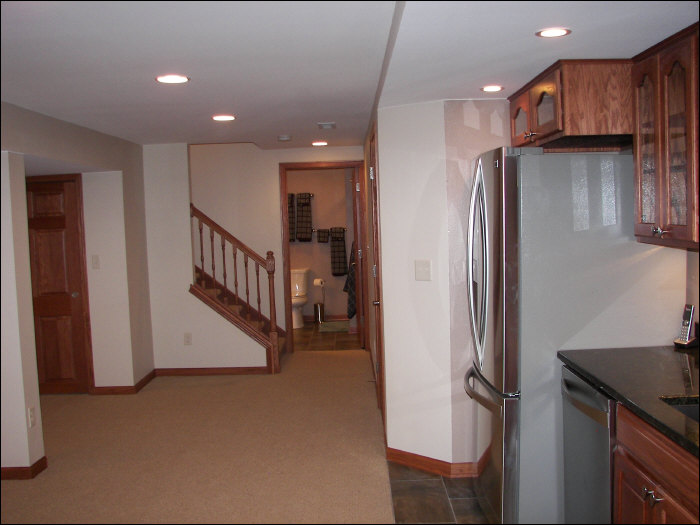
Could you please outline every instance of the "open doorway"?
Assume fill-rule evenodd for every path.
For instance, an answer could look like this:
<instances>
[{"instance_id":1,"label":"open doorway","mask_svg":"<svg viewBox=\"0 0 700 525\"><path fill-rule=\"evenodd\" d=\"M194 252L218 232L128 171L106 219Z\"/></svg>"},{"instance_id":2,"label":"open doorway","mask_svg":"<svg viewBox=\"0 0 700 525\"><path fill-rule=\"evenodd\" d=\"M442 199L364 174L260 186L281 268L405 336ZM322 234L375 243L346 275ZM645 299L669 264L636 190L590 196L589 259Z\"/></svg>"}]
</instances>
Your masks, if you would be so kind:
<instances>
[{"instance_id":1,"label":"open doorway","mask_svg":"<svg viewBox=\"0 0 700 525\"><path fill-rule=\"evenodd\" d=\"M292 352L301 349L325 349L321 345L329 345L329 349L364 348L364 324L363 277L357 249L362 246L360 178L364 164L361 160L335 162L295 163L280 163L281 212L282 219L285 301L285 319L288 337L287 351ZM306 285L306 298L293 299L292 284L303 281Z\"/></svg>"}]
</instances>

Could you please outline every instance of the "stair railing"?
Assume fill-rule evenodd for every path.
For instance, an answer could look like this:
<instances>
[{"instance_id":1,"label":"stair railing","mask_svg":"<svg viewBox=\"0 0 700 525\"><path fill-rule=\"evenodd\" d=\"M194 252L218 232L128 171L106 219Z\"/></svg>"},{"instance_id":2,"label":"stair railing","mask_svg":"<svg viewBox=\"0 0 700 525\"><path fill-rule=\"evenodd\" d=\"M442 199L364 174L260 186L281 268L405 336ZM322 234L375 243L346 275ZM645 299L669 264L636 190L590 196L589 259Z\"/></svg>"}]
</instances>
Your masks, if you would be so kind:
<instances>
[{"instance_id":1,"label":"stair railing","mask_svg":"<svg viewBox=\"0 0 700 525\"><path fill-rule=\"evenodd\" d=\"M193 283L203 290L210 291L210 296L220 302L228 309L232 311L269 337L274 354L278 349L278 335L276 317L274 275L275 269L275 259L272 251L268 251L265 259L259 255L190 203L192 225L194 258L199 261L199 267L195 261ZM268 292L266 297L261 293L260 272L261 266L268 274L267 284ZM244 297L239 292L239 282L244 281ZM251 304L251 283L254 279L254 298ZM230 286L231 277L228 273L232 269L234 286ZM263 314L263 306L269 313L269 318ZM254 264L254 271L248 267L251 260ZM242 271L239 264L241 259L243 263Z\"/></svg>"}]
</instances>

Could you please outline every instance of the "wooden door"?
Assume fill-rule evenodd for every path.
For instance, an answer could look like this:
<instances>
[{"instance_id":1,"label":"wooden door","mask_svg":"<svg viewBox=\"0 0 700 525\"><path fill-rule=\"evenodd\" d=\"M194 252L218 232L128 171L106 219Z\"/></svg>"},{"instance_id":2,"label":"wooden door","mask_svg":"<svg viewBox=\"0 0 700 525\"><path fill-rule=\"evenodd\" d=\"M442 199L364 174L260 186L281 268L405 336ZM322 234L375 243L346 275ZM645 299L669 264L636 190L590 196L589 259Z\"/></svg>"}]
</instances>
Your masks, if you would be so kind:
<instances>
[{"instance_id":1,"label":"wooden door","mask_svg":"<svg viewBox=\"0 0 700 525\"><path fill-rule=\"evenodd\" d=\"M374 309L374 322L372 326L374 333L369 336L373 340L375 352L375 370L378 404L385 421L385 384L383 342L383 319L380 242L378 190L378 177L376 145L376 131L371 135L369 147L369 189L368 193L369 223L371 230L371 246L370 261L371 267L368 274L368 278L372 283L368 286L371 290L369 299L373 304L369 307Z\"/></svg>"},{"instance_id":2,"label":"wooden door","mask_svg":"<svg viewBox=\"0 0 700 525\"><path fill-rule=\"evenodd\" d=\"M73 393L87 393L93 385L92 357L89 343L87 289L83 228L81 178L80 174L27 177L27 208L29 227L30 258L39 387L40 394Z\"/></svg>"},{"instance_id":3,"label":"wooden door","mask_svg":"<svg viewBox=\"0 0 700 525\"><path fill-rule=\"evenodd\" d=\"M353 261L355 274L355 299L357 326L360 343L360 348L367 348L365 333L365 327L367 322L366 315L365 290L365 270L362 264L362 252L363 240L366 234L364 227L364 213L363 205L364 195L362 188L361 178L364 172L363 166L356 166L353 170L352 186L353 190L353 210L354 242L353 247L355 260Z\"/></svg>"}]
</instances>

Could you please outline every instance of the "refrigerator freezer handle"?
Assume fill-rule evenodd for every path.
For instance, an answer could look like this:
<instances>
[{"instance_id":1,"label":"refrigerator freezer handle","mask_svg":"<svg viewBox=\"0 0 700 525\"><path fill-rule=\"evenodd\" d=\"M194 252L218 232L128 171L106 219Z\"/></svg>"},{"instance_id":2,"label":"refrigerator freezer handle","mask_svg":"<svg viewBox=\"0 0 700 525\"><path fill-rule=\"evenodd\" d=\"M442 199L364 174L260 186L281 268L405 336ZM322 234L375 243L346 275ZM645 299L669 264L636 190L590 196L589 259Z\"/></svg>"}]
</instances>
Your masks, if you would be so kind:
<instances>
[{"instance_id":1,"label":"refrigerator freezer handle","mask_svg":"<svg viewBox=\"0 0 700 525\"><path fill-rule=\"evenodd\" d=\"M502 415L502 405L493 401L477 392L471 385L471 379L475 378L490 391L487 385L482 382L478 376L475 368L472 366L465 375L464 384L464 389L468 396L476 401L487 409L495 413L500 419Z\"/></svg>"}]
</instances>

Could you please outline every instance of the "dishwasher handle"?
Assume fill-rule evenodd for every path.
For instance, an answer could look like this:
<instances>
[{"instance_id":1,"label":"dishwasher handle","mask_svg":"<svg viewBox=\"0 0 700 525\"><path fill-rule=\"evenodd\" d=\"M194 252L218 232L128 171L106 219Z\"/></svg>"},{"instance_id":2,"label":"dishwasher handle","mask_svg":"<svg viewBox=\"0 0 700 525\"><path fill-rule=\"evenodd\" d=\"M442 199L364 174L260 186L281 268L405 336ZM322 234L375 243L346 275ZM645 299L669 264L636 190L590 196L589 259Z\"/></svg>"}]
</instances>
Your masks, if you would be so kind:
<instances>
[{"instance_id":1,"label":"dishwasher handle","mask_svg":"<svg viewBox=\"0 0 700 525\"><path fill-rule=\"evenodd\" d=\"M562 368L561 389L563 398L584 414L600 425L606 428L610 428L610 423L611 399L598 392L591 386L579 379L565 368Z\"/></svg>"}]
</instances>

